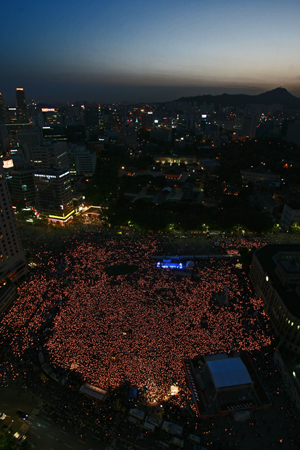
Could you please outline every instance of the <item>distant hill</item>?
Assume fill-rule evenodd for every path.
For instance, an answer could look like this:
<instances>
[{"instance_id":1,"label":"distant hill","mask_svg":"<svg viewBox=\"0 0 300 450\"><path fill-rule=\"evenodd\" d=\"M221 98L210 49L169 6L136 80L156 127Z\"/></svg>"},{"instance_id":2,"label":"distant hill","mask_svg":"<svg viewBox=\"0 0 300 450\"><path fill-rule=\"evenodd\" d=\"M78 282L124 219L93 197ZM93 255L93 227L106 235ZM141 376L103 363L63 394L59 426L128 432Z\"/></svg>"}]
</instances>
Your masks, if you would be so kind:
<instances>
[{"instance_id":1,"label":"distant hill","mask_svg":"<svg viewBox=\"0 0 300 450\"><path fill-rule=\"evenodd\" d=\"M199 105L203 103L209 104L214 103L215 107L221 104L223 106L236 106L243 108L250 104L258 104L267 105L278 104L282 105L284 109L300 110L300 98L294 96L284 88L279 87L273 90L257 95L234 94L210 95L202 95L190 97L182 97L176 101L195 102Z\"/></svg>"}]
</instances>

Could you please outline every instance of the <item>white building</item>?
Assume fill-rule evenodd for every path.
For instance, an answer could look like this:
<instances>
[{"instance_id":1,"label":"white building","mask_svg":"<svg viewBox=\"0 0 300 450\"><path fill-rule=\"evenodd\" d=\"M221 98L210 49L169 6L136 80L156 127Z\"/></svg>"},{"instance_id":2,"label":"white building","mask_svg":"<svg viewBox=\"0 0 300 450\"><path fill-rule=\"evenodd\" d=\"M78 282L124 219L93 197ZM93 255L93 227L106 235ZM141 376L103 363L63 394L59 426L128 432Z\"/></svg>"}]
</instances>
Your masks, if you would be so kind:
<instances>
[{"instance_id":1,"label":"white building","mask_svg":"<svg viewBox=\"0 0 300 450\"><path fill-rule=\"evenodd\" d=\"M84 175L85 176L90 176L94 174L96 169L97 157L96 153L92 150L87 150L85 146L78 146L74 144L68 144L68 153L70 165L70 173L72 177Z\"/></svg>"},{"instance_id":2,"label":"white building","mask_svg":"<svg viewBox=\"0 0 300 450\"><path fill-rule=\"evenodd\" d=\"M300 224L300 205L292 204L293 203L289 204L285 203L284 206L281 218L281 226L286 230L288 230L292 223L296 222L294 223Z\"/></svg>"}]
</instances>

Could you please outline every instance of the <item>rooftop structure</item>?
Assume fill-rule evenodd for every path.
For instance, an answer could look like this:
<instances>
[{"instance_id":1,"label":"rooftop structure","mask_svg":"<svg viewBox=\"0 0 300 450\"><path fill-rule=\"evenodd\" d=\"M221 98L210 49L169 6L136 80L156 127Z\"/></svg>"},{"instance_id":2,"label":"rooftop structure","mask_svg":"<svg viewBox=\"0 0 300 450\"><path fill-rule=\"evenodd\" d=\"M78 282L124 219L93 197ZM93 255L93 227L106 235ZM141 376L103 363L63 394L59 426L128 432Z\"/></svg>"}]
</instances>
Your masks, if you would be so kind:
<instances>
[{"instance_id":1,"label":"rooftop structure","mask_svg":"<svg viewBox=\"0 0 300 450\"><path fill-rule=\"evenodd\" d=\"M270 401L256 373L248 354L245 352L239 355L230 356L224 353L207 355L207 356L202 355L194 360L186 359L183 363L188 383L197 412L198 416L202 417L246 410L269 405Z\"/></svg>"},{"instance_id":2,"label":"rooftop structure","mask_svg":"<svg viewBox=\"0 0 300 450\"><path fill-rule=\"evenodd\" d=\"M210 360L207 358L207 366L211 375L216 391L223 389L236 388L240 386L247 385L251 386L252 382L251 378L245 366L240 357L232 358L224 358L219 356Z\"/></svg>"}]
</instances>

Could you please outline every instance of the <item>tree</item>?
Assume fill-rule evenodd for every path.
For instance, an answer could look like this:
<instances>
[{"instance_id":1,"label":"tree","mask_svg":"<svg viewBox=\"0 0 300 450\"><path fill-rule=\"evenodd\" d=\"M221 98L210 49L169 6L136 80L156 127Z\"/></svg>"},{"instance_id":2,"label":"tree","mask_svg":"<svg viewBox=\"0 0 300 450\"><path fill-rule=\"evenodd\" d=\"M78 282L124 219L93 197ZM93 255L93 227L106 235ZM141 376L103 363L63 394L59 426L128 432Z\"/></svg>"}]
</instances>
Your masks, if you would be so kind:
<instances>
[{"instance_id":1,"label":"tree","mask_svg":"<svg viewBox=\"0 0 300 450\"><path fill-rule=\"evenodd\" d=\"M0 434L0 450L14 450L18 449L25 450L30 450L30 445L27 441L20 443L14 438L12 434L10 434L7 430L3 430Z\"/></svg>"}]
</instances>

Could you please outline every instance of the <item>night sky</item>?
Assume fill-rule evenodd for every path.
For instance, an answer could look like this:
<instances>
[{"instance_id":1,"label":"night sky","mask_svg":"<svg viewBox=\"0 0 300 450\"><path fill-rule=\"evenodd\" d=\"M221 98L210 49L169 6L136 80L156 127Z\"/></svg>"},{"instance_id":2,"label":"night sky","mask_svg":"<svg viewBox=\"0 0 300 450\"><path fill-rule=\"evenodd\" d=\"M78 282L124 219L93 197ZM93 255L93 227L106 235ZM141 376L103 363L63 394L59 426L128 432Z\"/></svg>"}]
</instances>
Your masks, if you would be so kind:
<instances>
[{"instance_id":1,"label":"night sky","mask_svg":"<svg viewBox=\"0 0 300 450\"><path fill-rule=\"evenodd\" d=\"M175 99L183 95L230 93L244 93L257 94L281 85L300 98L300 0L230 0L224 1L180 0L85 0L28 0L13 0L1 6L0 87L5 104L15 104L15 87L25 87L27 100L32 98L36 101L59 101L94 100L102 103L122 101L163 101Z\"/></svg>"}]
</instances>

